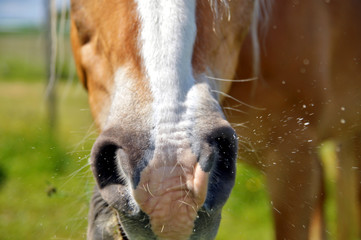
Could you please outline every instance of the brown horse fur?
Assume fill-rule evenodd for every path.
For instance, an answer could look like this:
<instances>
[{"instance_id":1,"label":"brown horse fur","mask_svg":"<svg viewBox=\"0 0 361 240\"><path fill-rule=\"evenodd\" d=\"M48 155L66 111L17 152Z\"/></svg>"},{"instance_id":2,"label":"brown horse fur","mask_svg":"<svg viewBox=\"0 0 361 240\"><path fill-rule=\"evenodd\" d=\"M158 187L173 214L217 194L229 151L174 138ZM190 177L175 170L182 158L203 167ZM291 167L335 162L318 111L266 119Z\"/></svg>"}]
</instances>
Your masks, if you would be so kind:
<instances>
[{"instance_id":1,"label":"brown horse fur","mask_svg":"<svg viewBox=\"0 0 361 240\"><path fill-rule=\"evenodd\" d=\"M228 121L236 123L247 123L242 127L238 127L237 132L240 137L240 155L243 160L261 169L265 172L275 220L277 239L326 239L325 225L323 217L324 197L323 171L319 157L319 147L323 141L331 139L338 144L339 167L337 195L338 208L337 239L360 239L360 212L358 204L360 193L359 168L361 160L360 150L361 110L361 28L357 23L361 21L361 1L317 1L309 0L291 1L273 1L267 28L259 28L260 70L257 81L249 83L234 83L229 94L242 101L266 109L261 111L250 109L230 100L225 100L225 105L248 112L244 114L228 110ZM250 36L242 49L236 78L245 78L254 77L252 62L252 42Z\"/></svg>"}]
</instances>

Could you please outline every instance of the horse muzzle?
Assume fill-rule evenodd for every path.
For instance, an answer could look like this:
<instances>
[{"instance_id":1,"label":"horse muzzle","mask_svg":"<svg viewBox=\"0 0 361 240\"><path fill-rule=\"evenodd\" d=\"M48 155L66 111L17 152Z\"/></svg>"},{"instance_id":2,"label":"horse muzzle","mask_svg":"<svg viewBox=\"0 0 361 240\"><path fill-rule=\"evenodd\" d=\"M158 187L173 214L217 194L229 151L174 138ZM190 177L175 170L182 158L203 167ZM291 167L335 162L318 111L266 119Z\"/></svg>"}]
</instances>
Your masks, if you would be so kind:
<instances>
[{"instance_id":1,"label":"horse muzzle","mask_svg":"<svg viewBox=\"0 0 361 240\"><path fill-rule=\"evenodd\" d=\"M164 138L160 141L154 141L150 133L142 132L129 132L123 129L115 128L110 128L102 133L96 141L92 150L91 159L92 170L102 197L109 206L113 207L118 213L123 230L130 239L213 239L217 233L222 208L228 198L235 181L236 166L237 140L235 132L231 127L225 125L209 131L205 134L195 136L188 133L184 134L179 132L171 138Z\"/></svg>"}]
</instances>

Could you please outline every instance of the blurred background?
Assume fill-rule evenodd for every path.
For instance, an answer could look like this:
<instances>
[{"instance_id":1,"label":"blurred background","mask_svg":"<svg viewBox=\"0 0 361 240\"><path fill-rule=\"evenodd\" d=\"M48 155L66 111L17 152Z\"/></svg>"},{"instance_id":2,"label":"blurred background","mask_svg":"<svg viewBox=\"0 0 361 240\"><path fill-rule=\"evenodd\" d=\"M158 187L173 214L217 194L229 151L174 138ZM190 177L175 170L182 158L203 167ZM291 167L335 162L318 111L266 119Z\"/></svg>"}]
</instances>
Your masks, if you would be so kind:
<instances>
[{"instance_id":1,"label":"blurred background","mask_svg":"<svg viewBox=\"0 0 361 240\"><path fill-rule=\"evenodd\" d=\"M68 1L55 1L56 30L56 52L50 43L49 26L50 22L49 13L50 0L0 0L0 167L0 239L86 239L88 203L94 185L88 164L88 157L92 143L96 137L96 132L93 127L86 94L81 85L77 83L69 42ZM51 71L53 75L54 84L48 84ZM55 52L56 63L52 60ZM52 65L56 68L50 71Z\"/></svg>"},{"instance_id":2,"label":"blurred background","mask_svg":"<svg viewBox=\"0 0 361 240\"><path fill-rule=\"evenodd\" d=\"M88 106L86 93L76 77L69 39L69 0L58 0L54 2L53 19L49 13L50 0L0 0L0 239L86 239L86 233L88 206L94 184L88 163L88 159L91 147L97 135ZM263 174L239 163L236 185L231 197L224 209L222 224L217 239L273 239L273 227L270 204L265 187ZM332 211L328 211L328 219L334 219ZM331 235L334 227L331 223L328 228ZM327 208L332 209L334 203L330 201ZM52 23L56 32L49 31Z\"/></svg>"}]
</instances>

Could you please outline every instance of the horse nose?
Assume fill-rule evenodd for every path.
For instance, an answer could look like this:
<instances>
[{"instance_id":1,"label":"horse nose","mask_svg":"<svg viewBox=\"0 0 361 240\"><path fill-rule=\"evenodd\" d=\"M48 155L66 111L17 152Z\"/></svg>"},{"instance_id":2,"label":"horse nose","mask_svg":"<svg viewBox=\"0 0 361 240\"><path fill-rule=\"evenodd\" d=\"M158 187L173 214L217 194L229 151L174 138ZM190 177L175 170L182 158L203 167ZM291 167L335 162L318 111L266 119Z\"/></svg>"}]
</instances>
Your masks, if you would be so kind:
<instances>
[{"instance_id":1,"label":"horse nose","mask_svg":"<svg viewBox=\"0 0 361 240\"><path fill-rule=\"evenodd\" d=\"M146 165L145 161L151 157L153 148L151 147L149 133L138 131L129 131L129 130L117 127L110 127L101 133L96 140L92 148L90 160L91 168L98 187L103 197L111 206L113 202L116 205L119 197L118 192L128 189L129 186L135 186L139 180L139 174Z\"/></svg>"},{"instance_id":2,"label":"horse nose","mask_svg":"<svg viewBox=\"0 0 361 240\"><path fill-rule=\"evenodd\" d=\"M124 185L123 179L119 175L118 166L116 161L116 157L117 151L121 150L121 147L117 139L113 137L107 132L100 134L93 146L91 154L91 166L94 176L97 181L99 188L102 189L109 185L116 184L120 184Z\"/></svg>"},{"instance_id":3,"label":"horse nose","mask_svg":"<svg viewBox=\"0 0 361 240\"><path fill-rule=\"evenodd\" d=\"M119 205L119 197L118 193L120 187L125 187L126 185L123 178L120 173L119 168L117 161L117 152L121 150L121 146L119 140L115 137L108 131L101 133L98 137L93 146L91 152L90 163L93 175L96 181L97 185L102 197L109 205L114 206Z\"/></svg>"},{"instance_id":4,"label":"horse nose","mask_svg":"<svg viewBox=\"0 0 361 240\"><path fill-rule=\"evenodd\" d=\"M210 173L207 197L204 206L207 208L212 209L219 205L222 206L228 198L231 191L234 185L236 173L236 162L238 141L237 140L237 136L233 128L226 126L212 130L206 139L206 143L209 146L202 149L199 162L203 170Z\"/></svg>"},{"instance_id":5,"label":"horse nose","mask_svg":"<svg viewBox=\"0 0 361 240\"><path fill-rule=\"evenodd\" d=\"M94 144L92 149L90 162L93 174L103 198L111 205L117 204L119 196L117 193L121 187L127 188L129 182L135 189L140 178L139 174L146 165L143 161L150 161L154 156L147 152L151 152L151 144L143 143L144 139L150 139L146 136L139 136L139 134L127 134L123 131L112 128L101 133ZM222 126L207 132L205 131L198 149L191 150L198 153L198 162L203 172L209 173L209 177L208 186L202 186L207 193L204 205L210 209L218 206L222 206L228 198L235 181L237 145L237 138L234 130L228 126Z\"/></svg>"}]
</instances>

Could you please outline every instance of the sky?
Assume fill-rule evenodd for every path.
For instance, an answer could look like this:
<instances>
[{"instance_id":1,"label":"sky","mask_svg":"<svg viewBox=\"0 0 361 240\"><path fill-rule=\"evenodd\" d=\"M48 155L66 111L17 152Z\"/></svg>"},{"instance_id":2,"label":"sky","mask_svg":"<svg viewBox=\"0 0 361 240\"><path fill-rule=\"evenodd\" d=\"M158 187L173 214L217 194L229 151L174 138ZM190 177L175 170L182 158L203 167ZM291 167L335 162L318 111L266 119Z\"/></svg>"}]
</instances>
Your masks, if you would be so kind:
<instances>
[{"instance_id":1,"label":"sky","mask_svg":"<svg viewBox=\"0 0 361 240\"><path fill-rule=\"evenodd\" d=\"M43 23L45 19L45 2L50 0L0 0L0 27L8 26L9 27L25 25L39 25ZM57 0L57 5L59 9L61 7L62 1L66 1L69 6L69 0Z\"/></svg>"}]
</instances>

